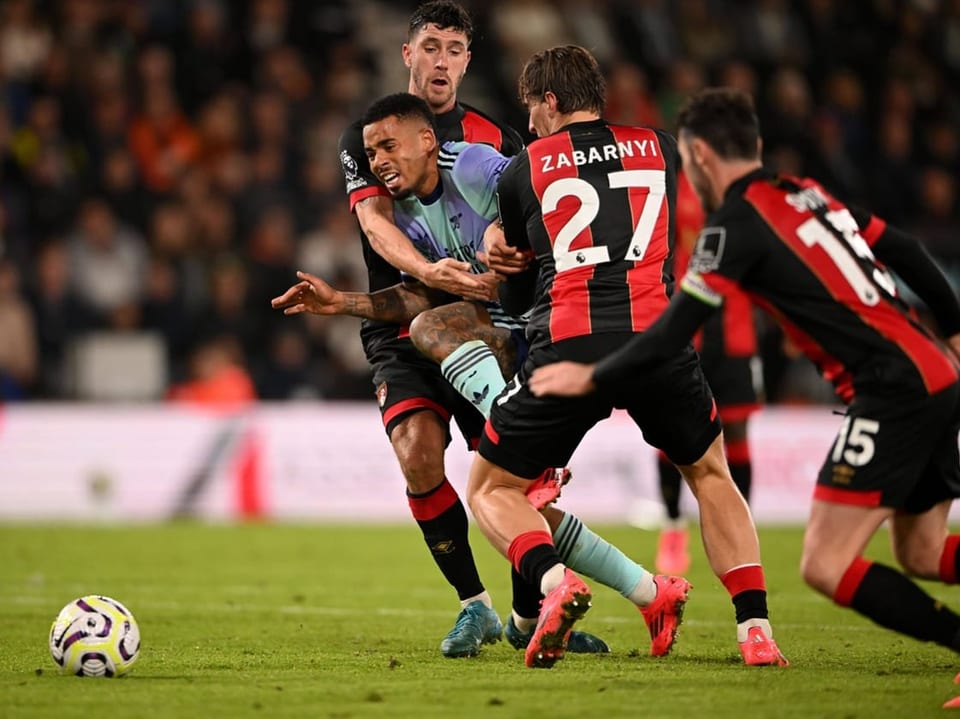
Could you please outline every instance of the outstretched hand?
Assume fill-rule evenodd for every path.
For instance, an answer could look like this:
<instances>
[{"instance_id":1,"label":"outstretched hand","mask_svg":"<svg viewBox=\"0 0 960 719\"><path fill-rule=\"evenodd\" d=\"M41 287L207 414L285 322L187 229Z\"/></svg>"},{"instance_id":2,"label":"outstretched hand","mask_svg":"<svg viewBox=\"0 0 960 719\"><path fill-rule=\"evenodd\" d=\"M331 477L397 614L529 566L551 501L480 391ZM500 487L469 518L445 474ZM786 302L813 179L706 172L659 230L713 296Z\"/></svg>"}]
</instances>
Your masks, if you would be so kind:
<instances>
[{"instance_id":1,"label":"outstretched hand","mask_svg":"<svg viewBox=\"0 0 960 719\"><path fill-rule=\"evenodd\" d=\"M275 309L283 309L285 316L307 312L320 315L333 315L340 314L342 310L342 293L333 288L320 278L306 272L298 271L297 276L301 281L291 287L282 295L271 300L271 306Z\"/></svg>"},{"instance_id":2,"label":"outstretched hand","mask_svg":"<svg viewBox=\"0 0 960 719\"><path fill-rule=\"evenodd\" d=\"M588 394L596 389L592 378L595 365L563 361L536 368L528 381L529 390L536 396L579 396Z\"/></svg>"}]
</instances>

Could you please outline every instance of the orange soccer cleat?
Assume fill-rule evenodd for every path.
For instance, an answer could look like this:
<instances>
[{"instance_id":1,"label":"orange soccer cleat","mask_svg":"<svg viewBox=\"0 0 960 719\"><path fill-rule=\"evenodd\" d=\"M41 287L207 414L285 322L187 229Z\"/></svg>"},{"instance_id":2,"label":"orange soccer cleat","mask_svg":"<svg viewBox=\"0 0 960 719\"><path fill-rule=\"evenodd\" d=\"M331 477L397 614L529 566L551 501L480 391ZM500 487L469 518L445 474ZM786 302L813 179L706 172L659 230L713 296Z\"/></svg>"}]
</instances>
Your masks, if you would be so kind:
<instances>
[{"instance_id":1,"label":"orange soccer cleat","mask_svg":"<svg viewBox=\"0 0 960 719\"><path fill-rule=\"evenodd\" d=\"M554 502L559 498L562 488L572 479L572 472L567 468L549 468L535 480L531 481L525 493L531 505L538 510Z\"/></svg>"},{"instance_id":2,"label":"orange soccer cleat","mask_svg":"<svg viewBox=\"0 0 960 719\"><path fill-rule=\"evenodd\" d=\"M762 628L758 627L751 627L748 631L747 640L738 644L746 665L754 666L776 665L784 667L789 666L789 662L779 650L774 640L767 637Z\"/></svg>"},{"instance_id":3,"label":"orange soccer cleat","mask_svg":"<svg viewBox=\"0 0 960 719\"><path fill-rule=\"evenodd\" d=\"M592 596L589 588L575 573L565 568L563 581L542 599L539 620L525 652L525 665L532 668L551 668L555 662L563 658L572 627L590 608Z\"/></svg>"},{"instance_id":4,"label":"orange soccer cleat","mask_svg":"<svg viewBox=\"0 0 960 719\"><path fill-rule=\"evenodd\" d=\"M650 655L657 657L664 656L670 652L675 641L682 618L684 607L688 599L688 594L692 586L685 578L674 576L657 575L653 578L658 590L656 597L648 606L638 608L649 630L651 641Z\"/></svg>"}]
</instances>

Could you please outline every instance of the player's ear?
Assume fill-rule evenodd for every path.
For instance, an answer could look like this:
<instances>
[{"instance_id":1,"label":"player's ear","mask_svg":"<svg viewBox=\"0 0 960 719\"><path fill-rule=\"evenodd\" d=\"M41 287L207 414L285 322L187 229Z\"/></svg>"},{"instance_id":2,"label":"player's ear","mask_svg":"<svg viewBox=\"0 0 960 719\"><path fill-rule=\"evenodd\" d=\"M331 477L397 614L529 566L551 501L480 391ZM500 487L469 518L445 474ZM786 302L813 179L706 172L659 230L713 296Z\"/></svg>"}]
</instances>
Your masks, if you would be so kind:
<instances>
[{"instance_id":1,"label":"player's ear","mask_svg":"<svg viewBox=\"0 0 960 719\"><path fill-rule=\"evenodd\" d=\"M553 92L549 90L544 93L544 103L547 105L551 112L557 112L558 106L558 100L556 96Z\"/></svg>"},{"instance_id":2,"label":"player's ear","mask_svg":"<svg viewBox=\"0 0 960 719\"><path fill-rule=\"evenodd\" d=\"M692 158L696 164L701 166L705 164L707 158L711 151L710 146L702 139L698 137L693 137L690 143L691 154Z\"/></svg>"},{"instance_id":3,"label":"player's ear","mask_svg":"<svg viewBox=\"0 0 960 719\"><path fill-rule=\"evenodd\" d=\"M424 152L427 153L431 152L437 146L438 142L437 138L432 128L426 127L421 130L421 140Z\"/></svg>"},{"instance_id":4,"label":"player's ear","mask_svg":"<svg viewBox=\"0 0 960 719\"><path fill-rule=\"evenodd\" d=\"M404 43L401 48L401 52L404 63L406 67L410 68L411 66L412 46L408 43Z\"/></svg>"}]
</instances>

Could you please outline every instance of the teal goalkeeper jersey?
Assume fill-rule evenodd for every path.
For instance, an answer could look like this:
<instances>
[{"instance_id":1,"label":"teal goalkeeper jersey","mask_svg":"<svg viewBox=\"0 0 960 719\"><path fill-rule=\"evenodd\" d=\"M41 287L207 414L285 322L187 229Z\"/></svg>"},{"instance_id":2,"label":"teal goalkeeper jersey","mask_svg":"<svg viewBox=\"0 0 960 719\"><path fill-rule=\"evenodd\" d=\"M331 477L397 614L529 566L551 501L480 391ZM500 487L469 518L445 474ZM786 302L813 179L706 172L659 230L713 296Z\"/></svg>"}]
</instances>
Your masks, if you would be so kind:
<instances>
[{"instance_id":1,"label":"teal goalkeeper jersey","mask_svg":"<svg viewBox=\"0 0 960 719\"><path fill-rule=\"evenodd\" d=\"M396 225L409 237L417 250L432 262L445 258L451 258L470 263L474 273L485 273L488 268L477 259L477 252L483 250L483 235L486 228L497 216L497 202L496 189L500 176L510 160L488 145L462 142L447 142L440 147L438 162L440 180L435 191L428 197L411 196L394 202L394 217ZM495 325L519 328L523 326L523 322L513 321L498 306L492 303L487 305Z\"/></svg>"}]
</instances>

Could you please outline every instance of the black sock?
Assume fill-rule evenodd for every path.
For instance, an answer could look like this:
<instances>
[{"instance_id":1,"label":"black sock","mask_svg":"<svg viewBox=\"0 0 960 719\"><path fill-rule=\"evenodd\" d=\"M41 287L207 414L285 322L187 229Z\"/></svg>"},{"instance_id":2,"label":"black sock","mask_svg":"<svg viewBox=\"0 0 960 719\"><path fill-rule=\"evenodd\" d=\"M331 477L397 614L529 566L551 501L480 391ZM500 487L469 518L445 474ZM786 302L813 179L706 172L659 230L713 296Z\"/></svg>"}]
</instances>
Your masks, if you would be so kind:
<instances>
[{"instance_id":1,"label":"black sock","mask_svg":"<svg viewBox=\"0 0 960 719\"><path fill-rule=\"evenodd\" d=\"M531 585L539 589L542 585L542 578L547 571L562 562L553 544L540 544L527 551L520 560L519 570L523 578Z\"/></svg>"},{"instance_id":2,"label":"black sock","mask_svg":"<svg viewBox=\"0 0 960 719\"><path fill-rule=\"evenodd\" d=\"M729 466L733 480L743 497L749 502L752 482L752 467L750 463L729 462Z\"/></svg>"},{"instance_id":3,"label":"black sock","mask_svg":"<svg viewBox=\"0 0 960 719\"><path fill-rule=\"evenodd\" d=\"M915 583L895 569L873 562L863 576L852 598L851 606L857 611L882 626L923 641L931 641L960 652L960 617L929 595Z\"/></svg>"},{"instance_id":4,"label":"black sock","mask_svg":"<svg viewBox=\"0 0 960 719\"><path fill-rule=\"evenodd\" d=\"M753 589L740 592L732 598L736 614L736 622L739 624L750 619L768 619L768 609L766 599L766 591L758 589Z\"/></svg>"},{"instance_id":5,"label":"black sock","mask_svg":"<svg viewBox=\"0 0 960 719\"><path fill-rule=\"evenodd\" d=\"M543 597L538 585L534 585L525 580L514 568L511 574L513 596L512 607L518 616L528 619L533 619L538 617L540 609L540 603Z\"/></svg>"},{"instance_id":6,"label":"black sock","mask_svg":"<svg viewBox=\"0 0 960 719\"><path fill-rule=\"evenodd\" d=\"M682 478L676 467L664 457L660 457L658 461L659 479L661 495L669 520L677 520L681 517L679 507Z\"/></svg>"},{"instance_id":7,"label":"black sock","mask_svg":"<svg viewBox=\"0 0 960 719\"><path fill-rule=\"evenodd\" d=\"M407 495L411 509L436 564L447 580L455 589L461 600L478 595L484 591L468 539L468 521L464 506L449 482L445 481L435 489L422 495Z\"/></svg>"}]
</instances>

